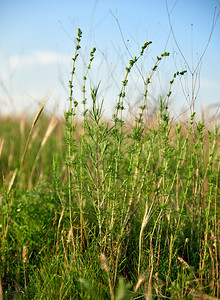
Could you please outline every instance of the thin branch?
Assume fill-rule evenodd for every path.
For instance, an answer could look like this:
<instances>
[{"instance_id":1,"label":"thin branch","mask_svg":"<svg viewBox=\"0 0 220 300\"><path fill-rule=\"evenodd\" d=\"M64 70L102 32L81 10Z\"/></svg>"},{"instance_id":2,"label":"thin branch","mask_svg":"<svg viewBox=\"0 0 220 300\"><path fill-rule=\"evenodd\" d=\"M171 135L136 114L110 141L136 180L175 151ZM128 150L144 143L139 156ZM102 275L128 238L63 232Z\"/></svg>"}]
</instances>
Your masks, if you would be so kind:
<instances>
[{"instance_id":1,"label":"thin branch","mask_svg":"<svg viewBox=\"0 0 220 300\"><path fill-rule=\"evenodd\" d=\"M172 35L175 43L178 49L178 50L183 58L185 63L186 63L188 70L189 68L190 73L192 73L191 69L183 53L180 48L175 36L173 29L173 24L172 26L170 16L171 12L170 14L168 7L167 0L165 0L167 13L168 15L168 19Z\"/></svg>"},{"instance_id":2,"label":"thin branch","mask_svg":"<svg viewBox=\"0 0 220 300\"><path fill-rule=\"evenodd\" d=\"M219 16L220 10L220 0L219 1L218 7L215 7L213 18L213 21L210 33L209 38L202 54L199 60L195 69L195 70L197 69L199 65L202 60L202 59L206 52L208 47L211 40L212 35L215 27L216 25L217 20ZM216 13L217 10L217 15Z\"/></svg>"},{"instance_id":3,"label":"thin branch","mask_svg":"<svg viewBox=\"0 0 220 300\"><path fill-rule=\"evenodd\" d=\"M169 11L168 7L167 0L165 0L166 8L168 16L169 25L170 25L172 35L175 43L183 59L191 74L193 74L198 68L206 52L208 47L211 40L212 35L218 18L220 13L220 0L219 1L218 7L215 7L213 18L213 20L209 37L207 43L199 60L194 70L192 64L192 70L190 67L182 51L181 50L179 45L177 41L173 30L173 26L171 23L171 14L178 1L176 1L173 7L169 13ZM217 14L216 12L217 10Z\"/></svg>"}]
</instances>

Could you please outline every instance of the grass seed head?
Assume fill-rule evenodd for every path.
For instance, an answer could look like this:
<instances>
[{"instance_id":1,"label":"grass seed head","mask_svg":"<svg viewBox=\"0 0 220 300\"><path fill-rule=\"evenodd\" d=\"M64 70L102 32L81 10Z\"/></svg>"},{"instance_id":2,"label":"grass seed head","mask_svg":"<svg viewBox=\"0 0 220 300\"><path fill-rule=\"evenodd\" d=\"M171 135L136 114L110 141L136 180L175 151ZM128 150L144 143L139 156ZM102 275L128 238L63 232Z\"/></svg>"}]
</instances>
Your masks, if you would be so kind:
<instances>
[{"instance_id":1,"label":"grass seed head","mask_svg":"<svg viewBox=\"0 0 220 300\"><path fill-rule=\"evenodd\" d=\"M106 257L104 253L101 253L101 258L100 256L101 263L101 267L108 273L109 272L108 263Z\"/></svg>"},{"instance_id":2,"label":"grass seed head","mask_svg":"<svg viewBox=\"0 0 220 300\"><path fill-rule=\"evenodd\" d=\"M23 246L22 257L23 263L26 263L27 262L28 248L25 246Z\"/></svg>"}]
</instances>

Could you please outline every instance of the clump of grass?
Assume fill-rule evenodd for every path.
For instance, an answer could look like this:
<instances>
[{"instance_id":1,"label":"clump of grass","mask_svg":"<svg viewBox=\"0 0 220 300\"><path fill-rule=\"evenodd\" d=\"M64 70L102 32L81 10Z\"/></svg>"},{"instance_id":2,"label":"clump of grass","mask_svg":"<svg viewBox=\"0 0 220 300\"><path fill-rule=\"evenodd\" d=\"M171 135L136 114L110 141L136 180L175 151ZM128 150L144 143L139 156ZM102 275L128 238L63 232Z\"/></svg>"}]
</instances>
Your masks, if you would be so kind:
<instances>
[{"instance_id":1,"label":"clump of grass","mask_svg":"<svg viewBox=\"0 0 220 300\"><path fill-rule=\"evenodd\" d=\"M165 98L160 98L158 102L158 113L155 117L157 125L147 126L145 121L148 108L148 92L151 79L161 61L170 55L166 52L157 57L154 65L144 82L143 100L134 120L128 128L124 118L126 94L130 74L151 42L145 43L138 56L128 61L112 120L104 120L103 115L103 100L99 98L100 82L87 93L87 78L91 69L96 49L92 49L83 81L81 102L74 98L74 78L78 60L82 33L79 28L69 87L70 89L69 107L65 113L65 128L64 132L66 152L66 159L60 160L55 150L50 167L52 174L33 187L33 173L28 168L31 180L26 182L27 192L17 186L17 192L13 194L13 184L7 189L3 179L0 218L1 226L0 237L1 265L0 292L7 298L20 295L30 299L103 299L174 298L181 299L205 294L219 298L219 155L218 146L219 136L217 126L209 131L202 122L195 123L195 112L191 116L188 125L175 124L169 115L169 109L172 86L178 76L184 76L185 71L176 72L170 80L170 86ZM55 124L51 120L44 133L31 166L36 170L46 148L45 143L51 136ZM82 107L82 122L76 122L78 106ZM11 221L5 238L6 219ZM13 203L9 214L9 206L13 197ZM2 153L5 145L1 141Z\"/></svg>"}]
</instances>

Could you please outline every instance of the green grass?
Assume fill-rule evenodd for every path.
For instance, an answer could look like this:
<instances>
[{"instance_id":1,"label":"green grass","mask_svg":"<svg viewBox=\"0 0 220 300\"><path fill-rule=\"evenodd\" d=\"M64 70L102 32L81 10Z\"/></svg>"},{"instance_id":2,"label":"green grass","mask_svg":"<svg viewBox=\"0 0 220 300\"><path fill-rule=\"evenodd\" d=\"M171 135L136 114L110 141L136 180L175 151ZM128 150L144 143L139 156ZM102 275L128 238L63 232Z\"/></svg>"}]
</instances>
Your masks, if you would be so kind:
<instances>
[{"instance_id":1,"label":"green grass","mask_svg":"<svg viewBox=\"0 0 220 300\"><path fill-rule=\"evenodd\" d=\"M112 120L103 120L102 102L98 102L99 84L91 89L89 96L86 92L87 76L93 61L95 49L91 52L83 85L82 120L77 122L77 110L80 105L74 98L73 84L82 33L79 29L69 85L70 89L69 108L65 115L65 121L54 121L42 115L34 126L21 119L0 119L0 130L2 146L0 168L1 172L0 205L0 299L147 299L166 298L171 299L219 297L220 280L219 275L220 250L219 245L220 234L219 229L220 202L219 195L219 135L217 126L209 129L201 122L196 123L193 114L186 126L172 121L168 111L171 88L177 76L184 75L185 71L175 73L170 82L170 89L166 97L158 100L158 111L151 126L146 120L148 88L152 76L160 62L169 54L165 53L158 57L150 75L146 79L142 106L129 127L123 119L127 85L130 73L151 43L146 43L142 48L139 56L129 62ZM25 145L28 147L24 157Z\"/></svg>"}]
</instances>

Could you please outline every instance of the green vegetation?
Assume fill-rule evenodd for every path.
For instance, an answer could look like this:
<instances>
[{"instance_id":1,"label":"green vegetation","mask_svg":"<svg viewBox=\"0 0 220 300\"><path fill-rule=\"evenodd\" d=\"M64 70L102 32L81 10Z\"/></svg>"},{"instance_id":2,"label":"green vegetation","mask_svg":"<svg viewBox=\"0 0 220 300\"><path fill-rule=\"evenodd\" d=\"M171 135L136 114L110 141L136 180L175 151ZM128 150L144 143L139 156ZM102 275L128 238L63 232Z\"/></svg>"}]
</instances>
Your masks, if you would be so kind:
<instances>
[{"instance_id":1,"label":"green vegetation","mask_svg":"<svg viewBox=\"0 0 220 300\"><path fill-rule=\"evenodd\" d=\"M186 126L176 123L170 118L168 109L172 86L178 76L184 75L185 71L177 72L170 81L170 88L165 98L159 100L158 109L154 125L146 122L148 88L152 77L162 59L170 54L166 52L158 56L150 74L146 79L142 105L132 125L128 126L123 117L125 97L130 73L151 42L145 43L141 50L140 55L131 60L125 71L125 75L112 120L104 120L102 107L103 103L99 101L99 84L91 88L90 95L86 93L87 77L94 59L95 47L91 52L82 87L83 97L82 104L74 100L74 78L82 33L79 29L69 85L70 92L69 107L63 122L40 115L46 102L43 103L32 125L22 119L0 119L0 168L1 172L0 207L0 299L153 299L160 298L171 299L219 297L220 282L219 265L220 258L219 159L218 143L219 139L217 126L208 130L202 122L195 123L194 112ZM77 118L77 108L81 104L83 111L81 122ZM87 96L91 101L91 109L89 109Z\"/></svg>"}]
</instances>

